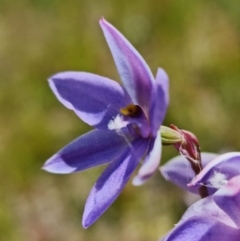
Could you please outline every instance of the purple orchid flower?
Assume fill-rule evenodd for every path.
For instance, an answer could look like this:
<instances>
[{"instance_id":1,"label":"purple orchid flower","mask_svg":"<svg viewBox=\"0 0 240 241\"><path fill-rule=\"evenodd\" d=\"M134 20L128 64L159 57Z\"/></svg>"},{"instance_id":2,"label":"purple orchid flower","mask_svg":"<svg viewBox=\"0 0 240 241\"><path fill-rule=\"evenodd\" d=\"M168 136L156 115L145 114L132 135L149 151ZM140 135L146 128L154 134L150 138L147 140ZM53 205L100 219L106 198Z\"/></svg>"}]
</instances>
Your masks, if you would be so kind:
<instances>
[{"instance_id":1,"label":"purple orchid flower","mask_svg":"<svg viewBox=\"0 0 240 241\"><path fill-rule=\"evenodd\" d=\"M161 241L204 241L239 241L240 239L240 174L230 179L228 182L212 195L209 196L197 202L190 207L188 209L185 213L180 221Z\"/></svg>"},{"instance_id":2,"label":"purple orchid flower","mask_svg":"<svg viewBox=\"0 0 240 241\"><path fill-rule=\"evenodd\" d=\"M188 185L188 187L193 188L203 185L207 186L209 188L213 189L213 191L215 191L226 184L228 180L235 176L240 175L240 152L231 152L220 155L216 158L207 164L199 174L195 177L192 180Z\"/></svg>"},{"instance_id":3,"label":"purple orchid flower","mask_svg":"<svg viewBox=\"0 0 240 241\"><path fill-rule=\"evenodd\" d=\"M178 156L174 158L169 161L159 169L164 178L169 181L190 192L197 194L199 186L203 185L207 187L209 194L212 194L218 190L228 180L235 176L240 174L240 152L231 152L220 155L209 153L201 153L203 170L197 175L195 175L189 164L186 159L182 156Z\"/></svg>"},{"instance_id":4,"label":"purple orchid flower","mask_svg":"<svg viewBox=\"0 0 240 241\"><path fill-rule=\"evenodd\" d=\"M188 184L194 179L196 175L192 169L190 164L185 157L186 156L180 156L174 157L165 164L159 168L160 171L162 175L166 180L171 182L183 189L190 192L195 194L199 194L199 186L189 186ZM201 153L201 163L204 170L204 167L218 156L217 154L216 154L205 152ZM213 193L213 189L209 185L208 189L209 193Z\"/></svg>"},{"instance_id":5,"label":"purple orchid flower","mask_svg":"<svg viewBox=\"0 0 240 241\"><path fill-rule=\"evenodd\" d=\"M137 185L140 185L150 177L158 167L160 161L161 149L161 137L159 133L159 129L161 125L167 109L169 99L168 92L168 77L163 69L159 69L155 79L146 63L140 55L121 33L105 20L101 19L100 24L112 54L120 76L124 86L124 88L116 82L104 77L84 72L65 72L56 74L49 79L50 86L60 102L68 108L74 111L83 121L96 128L96 129L89 132L81 136L65 147L47 161L44 166L43 169L49 172L62 174L82 171L86 169L104 164L109 164L92 189L86 202L83 218L83 227L86 228L93 224L107 209L114 201L118 196L141 160L143 160L143 164L133 182Z\"/></svg>"}]
</instances>

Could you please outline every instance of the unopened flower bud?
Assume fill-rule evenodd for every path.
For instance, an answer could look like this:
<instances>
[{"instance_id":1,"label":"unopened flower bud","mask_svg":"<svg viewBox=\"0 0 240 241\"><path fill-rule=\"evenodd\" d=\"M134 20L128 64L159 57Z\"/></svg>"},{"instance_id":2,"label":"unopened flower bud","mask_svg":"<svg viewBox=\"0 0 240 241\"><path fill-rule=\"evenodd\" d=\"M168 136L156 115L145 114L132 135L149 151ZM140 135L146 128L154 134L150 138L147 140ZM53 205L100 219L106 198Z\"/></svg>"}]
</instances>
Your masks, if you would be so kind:
<instances>
[{"instance_id":1,"label":"unopened flower bud","mask_svg":"<svg viewBox=\"0 0 240 241\"><path fill-rule=\"evenodd\" d=\"M172 129L180 134L182 138L181 142L173 144L175 148L179 151L180 154L186 158L189 162L195 174L196 175L197 175L201 172L202 168L201 156L199 142L196 136L192 133L188 131L179 129L174 125L169 125ZM203 185L204 186L200 186L199 191L200 196L203 198L209 195L207 187Z\"/></svg>"},{"instance_id":2,"label":"unopened flower bud","mask_svg":"<svg viewBox=\"0 0 240 241\"><path fill-rule=\"evenodd\" d=\"M199 143L197 137L192 133L188 131L179 129L174 125L170 125L171 128L179 133L182 137L182 141L178 143L174 144L175 148L178 150L181 155L188 159L192 166L195 173L198 174L201 170L202 168L200 150Z\"/></svg>"},{"instance_id":3,"label":"unopened flower bud","mask_svg":"<svg viewBox=\"0 0 240 241\"><path fill-rule=\"evenodd\" d=\"M160 129L162 144L165 145L173 145L171 144L181 143L182 141L182 136L179 132L174 130L171 128L165 126L161 126Z\"/></svg>"}]
</instances>

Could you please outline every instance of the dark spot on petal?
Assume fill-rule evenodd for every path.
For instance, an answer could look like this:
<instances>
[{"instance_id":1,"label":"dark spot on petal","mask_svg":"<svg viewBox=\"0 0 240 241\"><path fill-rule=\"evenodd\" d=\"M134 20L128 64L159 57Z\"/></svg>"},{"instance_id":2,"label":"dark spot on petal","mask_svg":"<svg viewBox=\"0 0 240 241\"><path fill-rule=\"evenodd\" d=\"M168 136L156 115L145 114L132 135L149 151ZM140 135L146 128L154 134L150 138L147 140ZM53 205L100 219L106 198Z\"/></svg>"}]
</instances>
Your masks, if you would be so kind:
<instances>
[{"instance_id":1,"label":"dark spot on petal","mask_svg":"<svg viewBox=\"0 0 240 241\"><path fill-rule=\"evenodd\" d=\"M121 109L120 108L120 113L125 116L131 117L135 118L133 117L137 117L141 116L142 112L143 113L142 109L137 105L131 104L127 106Z\"/></svg>"}]
</instances>

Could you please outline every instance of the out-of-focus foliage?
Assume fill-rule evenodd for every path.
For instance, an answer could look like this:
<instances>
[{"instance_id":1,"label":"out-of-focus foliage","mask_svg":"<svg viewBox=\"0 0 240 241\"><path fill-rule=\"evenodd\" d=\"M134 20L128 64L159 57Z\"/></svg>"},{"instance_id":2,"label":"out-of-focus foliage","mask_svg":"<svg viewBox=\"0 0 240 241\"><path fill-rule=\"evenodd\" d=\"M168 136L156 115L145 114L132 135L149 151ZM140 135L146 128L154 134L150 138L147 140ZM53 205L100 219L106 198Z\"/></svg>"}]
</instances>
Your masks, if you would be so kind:
<instances>
[{"instance_id":1,"label":"out-of-focus foliage","mask_svg":"<svg viewBox=\"0 0 240 241\"><path fill-rule=\"evenodd\" d=\"M155 240L169 230L179 218L185 207L182 198L182 193L162 179L158 173L145 186L138 188L128 185L115 203L90 229L84 231L81 225L81 216L88 193L103 168L98 168L81 173L70 175L55 175L42 172L41 167L45 160L70 141L90 129L87 125L80 121L74 114L59 103L48 87L46 78L59 71L70 70L78 70L92 72L118 80L119 78L111 56L98 23L99 18L103 16L120 30L135 46L146 60L155 74L158 66L165 68L170 77L171 85L171 101L165 124L175 123L179 128L190 130L197 135L203 151L222 152L240 149L239 107L240 103L239 86L240 74L240 2L232 0L195 1L189 0L124 0L120 1L106 0L71 0L67 1L53 0L0 0L0 7L0 170L0 240L23 241L64 241L91 240L118 241L122 240L137 241ZM176 150L170 147L163 147L163 163L176 154Z\"/></svg>"}]
</instances>

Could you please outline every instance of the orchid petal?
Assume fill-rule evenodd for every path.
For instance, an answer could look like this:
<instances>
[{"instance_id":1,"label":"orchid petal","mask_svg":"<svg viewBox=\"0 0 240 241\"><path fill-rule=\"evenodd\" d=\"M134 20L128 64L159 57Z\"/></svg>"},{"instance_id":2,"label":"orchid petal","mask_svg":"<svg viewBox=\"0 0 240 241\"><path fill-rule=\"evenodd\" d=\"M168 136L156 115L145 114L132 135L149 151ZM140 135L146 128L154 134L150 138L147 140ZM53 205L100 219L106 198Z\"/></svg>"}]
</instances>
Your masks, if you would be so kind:
<instances>
[{"instance_id":1,"label":"orchid petal","mask_svg":"<svg viewBox=\"0 0 240 241\"><path fill-rule=\"evenodd\" d=\"M169 101L169 81L167 73L161 68L159 68L157 74L155 83L156 87L155 91L153 92L153 96L151 106L150 116L151 116L150 120L150 124L152 129L152 135L155 136L162 123L165 116Z\"/></svg>"},{"instance_id":2,"label":"orchid petal","mask_svg":"<svg viewBox=\"0 0 240 241\"><path fill-rule=\"evenodd\" d=\"M170 234L164 241L205 241L239 241L240 239L240 233L238 229L228 226L221 222L218 222L216 219L212 218L208 218L204 216L196 216L198 217L193 217L178 225L173 230Z\"/></svg>"},{"instance_id":3,"label":"orchid petal","mask_svg":"<svg viewBox=\"0 0 240 241\"><path fill-rule=\"evenodd\" d=\"M89 168L108 163L112 161L117 160L125 153L128 148L127 144L124 138L116 134L115 132L98 130L93 130L81 136L69 144L48 160L43 167L43 169L49 172L63 174L75 172L84 170Z\"/></svg>"},{"instance_id":4,"label":"orchid petal","mask_svg":"<svg viewBox=\"0 0 240 241\"><path fill-rule=\"evenodd\" d=\"M199 200L189 207L182 217L179 223L180 224L191 218L198 216L200 217L205 216L215 219L220 222L224 222L227 225L236 228L236 226L232 219L221 209L219 207L214 201L212 195L211 195L207 197Z\"/></svg>"},{"instance_id":5,"label":"orchid petal","mask_svg":"<svg viewBox=\"0 0 240 241\"><path fill-rule=\"evenodd\" d=\"M167 163L160 167L160 171L164 178L169 181L186 190L192 192L198 195L198 191L199 187L194 187L192 186L190 187L186 185L195 177L195 174L186 158L182 156L178 156L167 162ZM211 153L203 153L205 152L201 153L202 165L204 167L211 161L218 156L218 155Z\"/></svg>"},{"instance_id":6,"label":"orchid petal","mask_svg":"<svg viewBox=\"0 0 240 241\"><path fill-rule=\"evenodd\" d=\"M85 208L83 216L83 227L86 228L93 224L107 209L114 201L118 196L126 184L139 162L147 147L148 143L147 139L138 138L133 141L127 151L117 160L110 164L97 181L92 189L88 198L86 202Z\"/></svg>"},{"instance_id":7,"label":"orchid petal","mask_svg":"<svg viewBox=\"0 0 240 241\"><path fill-rule=\"evenodd\" d=\"M120 32L104 19L99 20L107 42L113 57L120 76L123 83L134 104L139 105L144 111L147 116L148 116L150 106L149 105L151 99L153 89L155 88L154 83L154 79L152 74L148 66L144 60L141 56L129 42Z\"/></svg>"},{"instance_id":8,"label":"orchid petal","mask_svg":"<svg viewBox=\"0 0 240 241\"><path fill-rule=\"evenodd\" d=\"M133 182L132 180L133 185L137 186L141 185L149 179L157 169L159 165L160 161L161 153L162 146L161 139L160 131L159 131L156 138L151 140L149 149L148 154L141 168L140 168L136 177L134 177Z\"/></svg>"},{"instance_id":9,"label":"orchid petal","mask_svg":"<svg viewBox=\"0 0 240 241\"><path fill-rule=\"evenodd\" d=\"M62 104L68 108L74 111L82 120L90 125L100 129L107 129L109 121L115 117L116 117L119 112L120 108L124 107L130 103L131 101L127 93L118 83L107 78L92 74L83 72L62 72L64 73L59 73L53 76L49 79L49 83L54 93Z\"/></svg>"},{"instance_id":10,"label":"orchid petal","mask_svg":"<svg viewBox=\"0 0 240 241\"><path fill-rule=\"evenodd\" d=\"M202 171L189 183L189 187L202 185L203 184L207 186L211 187L215 189L215 192L220 186L221 188L221 183L222 183L240 174L240 152L232 152L224 154L223 154L219 156L212 161L204 167Z\"/></svg>"},{"instance_id":11,"label":"orchid petal","mask_svg":"<svg viewBox=\"0 0 240 241\"><path fill-rule=\"evenodd\" d=\"M234 223L224 211L219 208L213 200L213 196L209 196L200 200L188 208L183 216L180 221L170 233L164 241L183 241L187 240L196 241L217 241L215 240L224 241L229 240L233 241L237 241L240 236L240 232Z\"/></svg>"},{"instance_id":12,"label":"orchid petal","mask_svg":"<svg viewBox=\"0 0 240 241\"><path fill-rule=\"evenodd\" d=\"M240 185L239 187L240 181L240 175L239 175L235 177L234 177L228 181L228 183L217 191L213 196L213 198L217 205L226 213L227 213L230 218L234 221L238 228L240 228L240 214L239 216L240 210Z\"/></svg>"},{"instance_id":13,"label":"orchid petal","mask_svg":"<svg viewBox=\"0 0 240 241\"><path fill-rule=\"evenodd\" d=\"M157 74L155 79L157 84L157 85L161 86L161 87L164 97L165 100L164 101L168 106L169 102L169 78L165 70L161 68L158 68Z\"/></svg>"}]
</instances>

